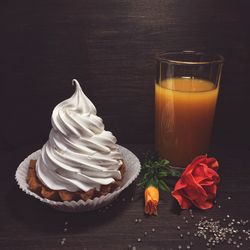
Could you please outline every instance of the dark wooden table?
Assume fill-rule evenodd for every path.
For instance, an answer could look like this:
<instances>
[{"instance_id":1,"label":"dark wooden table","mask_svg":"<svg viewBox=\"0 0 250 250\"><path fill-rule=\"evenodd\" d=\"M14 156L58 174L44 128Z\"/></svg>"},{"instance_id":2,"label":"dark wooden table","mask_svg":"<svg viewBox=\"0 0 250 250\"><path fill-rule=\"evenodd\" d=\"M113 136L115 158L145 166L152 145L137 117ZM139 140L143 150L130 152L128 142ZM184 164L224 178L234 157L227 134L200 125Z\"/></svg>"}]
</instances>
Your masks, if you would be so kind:
<instances>
[{"instance_id":1,"label":"dark wooden table","mask_svg":"<svg viewBox=\"0 0 250 250\"><path fill-rule=\"evenodd\" d=\"M142 0L138 1L132 0L52 0L1 1L0 28L1 32L0 45L0 103L1 111L0 134L0 250L75 249L127 249L130 243L138 249L176 249L180 244L184 250L191 240L194 244L193 249L206 249L205 241L193 236L195 224L203 215L213 218L222 218L227 214L236 219L250 219L250 165L249 161L250 147L250 118L249 114L250 100L249 96L250 44L249 14L250 2L245 0ZM176 51L185 49L209 51L222 54L225 58L214 130L214 135L211 155L216 156L221 164L220 173L222 178L218 191L217 203L215 207L205 212L194 210L195 217L186 224L182 218L187 212L181 211L169 194L162 194L158 217L145 217L143 211L143 193L133 184L107 211L78 214L67 214L55 211L19 190L14 179L15 170L20 162L28 155L42 146L47 139L51 127L50 118L53 107L73 93L71 82L72 78L78 78L85 92L97 107L98 114L103 118L106 128L114 133L120 143L133 151L140 158L145 150L152 147L154 136L154 100L155 54L164 51ZM185 237L181 240L177 225L182 226ZM215 249L235 249L223 244ZM241 249L249 249L250 244L245 242ZM134 223L135 219L142 219L142 223ZM192 236L186 236L186 231L190 231ZM63 232L67 221L67 231ZM60 244L65 237L65 245ZM136 242L139 237L143 242Z\"/></svg>"},{"instance_id":2,"label":"dark wooden table","mask_svg":"<svg viewBox=\"0 0 250 250\"><path fill-rule=\"evenodd\" d=\"M195 226L202 216L221 220L227 215L237 220L242 219L250 219L250 187L249 180L250 172L249 151L236 149L230 150L225 148L216 150L212 154L217 157L220 163L221 182L218 189L217 202L212 209L205 211L193 209L194 219L191 218L188 211L181 211L170 194L162 193L159 208L159 215L155 217L146 217L143 212L143 192L134 184L122 193L118 200L114 201L111 207L92 212L76 214L65 213L56 211L42 204L37 200L27 195L17 188L14 178L14 167L36 148L28 147L8 152L1 151L1 160L5 169L1 175L0 190L0 214L1 218L0 229L0 250L69 249L128 249L129 245L136 246L136 249L176 249L180 244L184 250L192 240L193 244L192 249L206 249L206 241L194 236ZM148 149L152 149L152 145L124 145L140 157ZM235 245L231 246L225 243L212 249L237 249ZM245 244L239 249L250 249L250 241L241 240ZM135 219L141 219L141 223L135 223ZM183 216L187 217L188 224L183 220ZM184 238L180 238L180 233L184 234ZM176 229L179 224L182 230ZM63 245L61 243L64 238L66 239ZM189 231L191 236L185 235ZM139 237L142 242L137 242ZM145 231L149 234L144 236ZM246 228L250 228L249 224Z\"/></svg>"}]
</instances>

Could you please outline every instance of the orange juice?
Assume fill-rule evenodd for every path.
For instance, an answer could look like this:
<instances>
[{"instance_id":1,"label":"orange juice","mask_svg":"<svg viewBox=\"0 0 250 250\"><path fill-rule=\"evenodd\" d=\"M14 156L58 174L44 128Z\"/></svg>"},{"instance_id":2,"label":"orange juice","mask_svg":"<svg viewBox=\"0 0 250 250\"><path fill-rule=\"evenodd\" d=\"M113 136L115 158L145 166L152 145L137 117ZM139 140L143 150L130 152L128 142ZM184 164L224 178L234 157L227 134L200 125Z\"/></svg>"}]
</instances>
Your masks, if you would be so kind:
<instances>
[{"instance_id":1,"label":"orange juice","mask_svg":"<svg viewBox=\"0 0 250 250\"><path fill-rule=\"evenodd\" d=\"M155 118L156 148L162 158L168 159L172 164L174 166L180 166L184 167L196 156L207 153L210 139L214 115L218 93L218 88L211 81L193 78L183 77L181 78L171 78L155 84Z\"/></svg>"}]
</instances>

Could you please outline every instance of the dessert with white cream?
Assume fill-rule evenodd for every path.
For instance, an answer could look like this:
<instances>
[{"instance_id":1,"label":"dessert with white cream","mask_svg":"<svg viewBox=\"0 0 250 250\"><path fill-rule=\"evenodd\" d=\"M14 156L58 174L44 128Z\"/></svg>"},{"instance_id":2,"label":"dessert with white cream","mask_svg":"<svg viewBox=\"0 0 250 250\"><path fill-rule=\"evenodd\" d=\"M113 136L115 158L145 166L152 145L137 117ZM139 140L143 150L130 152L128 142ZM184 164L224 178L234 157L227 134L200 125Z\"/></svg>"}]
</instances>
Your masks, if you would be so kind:
<instances>
[{"instance_id":1,"label":"dessert with white cream","mask_svg":"<svg viewBox=\"0 0 250 250\"><path fill-rule=\"evenodd\" d=\"M52 128L50 132L49 138L41 150L41 154L37 161L30 164L31 165L28 176L28 182L30 189L46 198L56 200L72 200L93 198L111 192L120 185L125 169L120 152L117 145L115 136L110 132L105 130L102 119L96 115L96 109L93 104L83 92L77 80L72 80L75 87L75 93L68 99L60 103L54 108L51 119L52 123ZM34 172L37 178L34 179Z\"/></svg>"}]
</instances>

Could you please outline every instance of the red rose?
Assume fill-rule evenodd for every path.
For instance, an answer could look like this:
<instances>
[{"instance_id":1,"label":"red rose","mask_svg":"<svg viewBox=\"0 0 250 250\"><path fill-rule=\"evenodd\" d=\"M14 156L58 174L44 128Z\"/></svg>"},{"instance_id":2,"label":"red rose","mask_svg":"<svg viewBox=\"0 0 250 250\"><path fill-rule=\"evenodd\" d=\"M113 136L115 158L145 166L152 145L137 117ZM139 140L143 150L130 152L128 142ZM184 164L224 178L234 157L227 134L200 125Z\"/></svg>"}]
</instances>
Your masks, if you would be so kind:
<instances>
[{"instance_id":1,"label":"red rose","mask_svg":"<svg viewBox=\"0 0 250 250\"><path fill-rule=\"evenodd\" d=\"M213 201L216 195L217 184L221 180L217 172L216 172L219 166L218 161L214 158L208 158L206 154L195 158L192 163L188 165L177 182L174 189L172 193L173 197L177 200L180 205L182 209L187 209L194 205L201 209L207 209L213 207Z\"/></svg>"}]
</instances>

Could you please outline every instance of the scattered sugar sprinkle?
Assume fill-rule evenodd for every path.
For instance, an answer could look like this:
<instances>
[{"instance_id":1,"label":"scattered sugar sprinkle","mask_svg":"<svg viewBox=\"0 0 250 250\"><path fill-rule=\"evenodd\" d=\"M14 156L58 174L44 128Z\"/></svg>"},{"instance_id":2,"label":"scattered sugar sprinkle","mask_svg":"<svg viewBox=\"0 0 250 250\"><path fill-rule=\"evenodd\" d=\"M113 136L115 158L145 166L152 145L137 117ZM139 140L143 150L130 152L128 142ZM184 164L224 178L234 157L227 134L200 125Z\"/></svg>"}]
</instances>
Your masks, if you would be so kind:
<instances>
[{"instance_id":1,"label":"scattered sugar sprinkle","mask_svg":"<svg viewBox=\"0 0 250 250\"><path fill-rule=\"evenodd\" d=\"M136 223L141 223L143 221L141 220L143 219L137 218L133 221Z\"/></svg>"},{"instance_id":2,"label":"scattered sugar sprinkle","mask_svg":"<svg viewBox=\"0 0 250 250\"><path fill-rule=\"evenodd\" d=\"M62 245L64 245L66 240L66 238L62 238L61 242L59 243Z\"/></svg>"},{"instance_id":3,"label":"scattered sugar sprinkle","mask_svg":"<svg viewBox=\"0 0 250 250\"><path fill-rule=\"evenodd\" d=\"M244 245L242 241L245 240L247 241L250 240L250 229L245 228L249 221L241 219L239 220L231 219L229 213L225 217L220 220L218 220L204 216L195 224L196 230L192 235L206 240L206 249L209 250L222 243L225 243L229 245L233 244L235 248L240 248ZM191 240L184 248L185 248L190 250L194 244ZM193 219L194 217L192 209L189 209L189 216ZM137 218L133 221L136 223L141 223L143 219ZM132 250L136 250L136 246L128 245L128 249ZM187 225L189 222L186 216L181 217ZM214 203L218 205L216 206L220 209L222 207L215 199ZM183 246L178 244L177 249L182 250ZM186 232L186 236L191 236L190 230ZM181 230L181 225L176 225L177 230ZM137 238L137 242L142 242L142 238ZM144 236L148 235L148 231L144 231ZM184 234L180 233L180 238L184 238ZM62 246L65 242L66 239L61 241ZM155 232L156 231L154 227L150 231ZM226 199L231 200L230 196ZM124 197L121 201L125 201ZM240 227L244 227L243 231ZM133 201L133 196L130 200ZM173 248L168 249L173 250Z\"/></svg>"},{"instance_id":4,"label":"scattered sugar sprinkle","mask_svg":"<svg viewBox=\"0 0 250 250\"><path fill-rule=\"evenodd\" d=\"M222 221L218 220L215 220L211 218L209 219L204 219L204 217L197 223L195 225L197 229L195 233L194 232L194 236L203 238L206 242L206 246L210 248L210 246L214 247L219 244L225 242L230 245L232 244L239 248L243 246L242 237L246 233L250 240L250 229L242 229L242 227L245 227L248 222L248 220L244 220L242 219L235 221L235 219L230 219L229 220L230 216L229 214L225 216L228 220L229 221L225 224L226 219L224 218L223 217ZM223 220L224 223L222 223ZM237 236L237 241L236 239Z\"/></svg>"},{"instance_id":5,"label":"scattered sugar sprinkle","mask_svg":"<svg viewBox=\"0 0 250 250\"><path fill-rule=\"evenodd\" d=\"M136 250L136 246L133 246L129 244L128 247L128 249L132 250Z\"/></svg>"}]
</instances>

